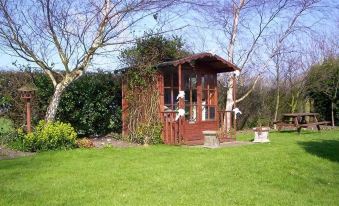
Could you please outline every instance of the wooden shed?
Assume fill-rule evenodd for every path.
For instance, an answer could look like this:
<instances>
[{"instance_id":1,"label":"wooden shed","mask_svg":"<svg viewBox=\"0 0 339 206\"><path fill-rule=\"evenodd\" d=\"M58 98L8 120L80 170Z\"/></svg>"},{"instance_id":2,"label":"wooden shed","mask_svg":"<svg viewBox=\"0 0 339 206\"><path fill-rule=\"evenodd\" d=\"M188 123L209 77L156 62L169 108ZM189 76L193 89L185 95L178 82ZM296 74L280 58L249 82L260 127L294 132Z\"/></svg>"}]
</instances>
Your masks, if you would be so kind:
<instances>
[{"instance_id":1,"label":"wooden shed","mask_svg":"<svg viewBox=\"0 0 339 206\"><path fill-rule=\"evenodd\" d=\"M202 132L206 130L220 130L219 137L220 142L235 140L235 120L233 111L226 111L218 106L217 73L232 72L239 70L236 66L216 55L209 53L200 53L183 58L178 60L165 62L156 65L158 78L157 79L157 86L159 94L159 115L163 125L162 134L162 138L165 144L186 144L190 145L199 144L203 144L204 137ZM125 121L128 110L128 103L123 91L122 110L123 134L128 134L128 128ZM126 88L126 81L123 81L123 90ZM235 97L235 80L234 82L233 96Z\"/></svg>"}]
</instances>

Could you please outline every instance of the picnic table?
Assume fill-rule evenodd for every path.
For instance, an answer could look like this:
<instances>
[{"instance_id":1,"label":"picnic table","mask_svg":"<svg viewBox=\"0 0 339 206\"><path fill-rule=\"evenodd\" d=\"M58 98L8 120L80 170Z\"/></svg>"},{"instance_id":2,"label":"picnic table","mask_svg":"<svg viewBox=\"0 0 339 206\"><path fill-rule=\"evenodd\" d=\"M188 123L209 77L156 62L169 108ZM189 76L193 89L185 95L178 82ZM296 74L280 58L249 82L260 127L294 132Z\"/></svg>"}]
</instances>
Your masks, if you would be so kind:
<instances>
[{"instance_id":1,"label":"picnic table","mask_svg":"<svg viewBox=\"0 0 339 206\"><path fill-rule=\"evenodd\" d=\"M318 131L320 131L320 125L326 125L330 123L329 121L318 121L317 115L318 117L320 113L284 113L281 121L274 122L277 126L278 127L278 131L280 131L283 127L296 128L299 134L300 134L301 128L305 128L315 126L317 127Z\"/></svg>"}]
</instances>

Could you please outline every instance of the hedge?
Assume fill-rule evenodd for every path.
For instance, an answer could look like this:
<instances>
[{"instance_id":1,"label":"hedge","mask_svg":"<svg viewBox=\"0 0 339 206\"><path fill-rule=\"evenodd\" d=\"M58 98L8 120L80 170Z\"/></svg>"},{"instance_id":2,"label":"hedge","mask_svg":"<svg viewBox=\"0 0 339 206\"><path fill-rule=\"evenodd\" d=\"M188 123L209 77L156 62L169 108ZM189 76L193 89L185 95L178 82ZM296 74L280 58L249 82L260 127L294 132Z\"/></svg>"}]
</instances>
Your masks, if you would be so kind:
<instances>
[{"instance_id":1,"label":"hedge","mask_svg":"<svg viewBox=\"0 0 339 206\"><path fill-rule=\"evenodd\" d=\"M58 120L72 125L80 135L99 135L111 132L117 133L121 132L121 86L120 77L108 72L99 72L95 73L88 73L83 76L70 85L62 95L56 118ZM0 74L0 115L12 119L17 127L21 127L25 124L24 109L23 101L20 99L20 95L17 89L27 83L34 83L38 89L32 101L32 121L35 126L44 116L50 99L53 93L53 86L49 78L42 73L38 72L1 71Z\"/></svg>"}]
</instances>

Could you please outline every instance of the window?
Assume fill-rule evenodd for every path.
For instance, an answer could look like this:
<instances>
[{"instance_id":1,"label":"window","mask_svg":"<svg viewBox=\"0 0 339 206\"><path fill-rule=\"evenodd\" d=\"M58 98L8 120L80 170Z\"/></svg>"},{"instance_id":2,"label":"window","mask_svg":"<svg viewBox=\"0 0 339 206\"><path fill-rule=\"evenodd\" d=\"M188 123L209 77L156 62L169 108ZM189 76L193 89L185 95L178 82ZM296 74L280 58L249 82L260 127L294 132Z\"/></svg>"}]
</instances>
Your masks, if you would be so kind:
<instances>
[{"instance_id":1,"label":"window","mask_svg":"<svg viewBox=\"0 0 339 206\"><path fill-rule=\"evenodd\" d=\"M215 75L205 74L207 75L202 75L201 84L202 82L202 120L204 121L211 120L215 120L216 118L217 99L216 96L216 86L217 84Z\"/></svg>"},{"instance_id":2,"label":"window","mask_svg":"<svg viewBox=\"0 0 339 206\"><path fill-rule=\"evenodd\" d=\"M176 110L177 108L178 107L176 98L179 92L178 83L178 73L175 71L167 71L165 72L164 73L164 97L165 111L172 110Z\"/></svg>"}]
</instances>

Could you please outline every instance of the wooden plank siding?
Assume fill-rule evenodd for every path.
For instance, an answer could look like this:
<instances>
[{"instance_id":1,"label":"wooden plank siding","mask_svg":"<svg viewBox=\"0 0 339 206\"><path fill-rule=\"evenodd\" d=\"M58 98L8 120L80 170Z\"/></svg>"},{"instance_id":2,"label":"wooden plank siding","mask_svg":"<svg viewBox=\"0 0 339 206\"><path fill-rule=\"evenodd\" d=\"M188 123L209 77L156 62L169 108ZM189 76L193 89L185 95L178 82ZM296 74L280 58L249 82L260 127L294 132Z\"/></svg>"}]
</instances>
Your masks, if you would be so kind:
<instances>
[{"instance_id":1,"label":"wooden plank siding","mask_svg":"<svg viewBox=\"0 0 339 206\"><path fill-rule=\"evenodd\" d=\"M159 93L159 116L163 125L162 138L165 144L187 144L191 145L203 143L204 137L202 132L206 130L219 130L220 126L225 121L220 119L218 104L217 74L223 72L232 72L240 69L215 54L203 53L194 55L178 60L166 62L157 65L158 72L157 75L156 87ZM122 122L123 126L122 131L123 135L128 135L128 127L127 123L128 109L128 104L126 96L127 88L127 79L123 78L122 83ZM227 141L231 141L235 139L235 130L232 134L231 128L224 127L225 131L220 138L220 142ZM187 94L186 100L181 98L176 102L176 96L178 91L185 91ZM186 109L185 117L181 117L176 121L177 109ZM232 117L229 123L230 127L235 126L235 121L233 113L229 111ZM186 87L184 78L187 77L184 75L189 75L190 86ZM174 72L176 73L178 80L175 86L173 82L174 76ZM164 73L172 73L170 79L164 77ZM204 77L204 82L210 81L204 88L201 77ZM233 93L235 99L236 88L234 86ZM165 79L172 82L165 85ZM194 79L196 73L196 82ZM167 107L171 105L171 109ZM234 80L234 85L237 83ZM169 102L169 96L171 99Z\"/></svg>"}]
</instances>

